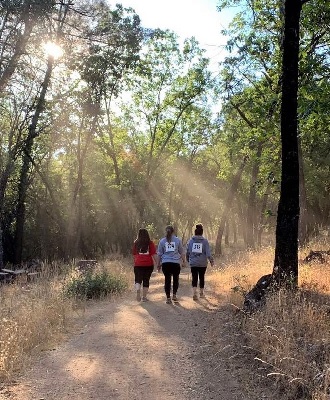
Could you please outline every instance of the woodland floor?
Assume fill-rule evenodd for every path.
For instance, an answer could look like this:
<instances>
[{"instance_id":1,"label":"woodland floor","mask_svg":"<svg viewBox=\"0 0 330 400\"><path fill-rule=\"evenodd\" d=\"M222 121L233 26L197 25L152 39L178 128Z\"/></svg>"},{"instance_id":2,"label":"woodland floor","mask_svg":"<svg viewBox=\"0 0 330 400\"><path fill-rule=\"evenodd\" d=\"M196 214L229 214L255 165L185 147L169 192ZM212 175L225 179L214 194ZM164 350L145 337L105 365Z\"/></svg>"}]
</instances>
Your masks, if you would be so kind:
<instances>
[{"instance_id":1,"label":"woodland floor","mask_svg":"<svg viewBox=\"0 0 330 400\"><path fill-rule=\"evenodd\" d=\"M253 362L254 354L242 350L244 347L238 329L239 319L232 308L214 293L209 284L206 290L206 298L196 301L192 301L189 270L183 270L180 276L179 303L170 305L165 304L163 289L163 275L154 273L151 279L149 302L137 303L133 291L120 298L91 304L87 308L84 314L66 340L54 348L44 352L10 385L0 389L0 399L21 400L103 400L107 399L128 400L208 400L212 399L227 400L246 400L273 399L271 388L259 372Z\"/></svg>"}]
</instances>

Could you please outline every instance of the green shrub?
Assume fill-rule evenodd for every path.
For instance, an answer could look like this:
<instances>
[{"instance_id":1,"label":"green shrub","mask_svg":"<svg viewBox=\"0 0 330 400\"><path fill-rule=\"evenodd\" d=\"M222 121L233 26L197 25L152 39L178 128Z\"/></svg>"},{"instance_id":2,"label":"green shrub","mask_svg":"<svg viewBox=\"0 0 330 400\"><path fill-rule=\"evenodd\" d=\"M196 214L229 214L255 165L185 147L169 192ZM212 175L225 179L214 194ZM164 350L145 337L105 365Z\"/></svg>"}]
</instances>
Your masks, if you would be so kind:
<instances>
[{"instance_id":1,"label":"green shrub","mask_svg":"<svg viewBox=\"0 0 330 400\"><path fill-rule=\"evenodd\" d=\"M105 270L100 272L87 272L81 275L72 278L68 281L64 287L64 294L68 297L72 297L92 299L96 299L104 297L110 294L118 294L126 290L128 285L123 276L115 277Z\"/></svg>"}]
</instances>

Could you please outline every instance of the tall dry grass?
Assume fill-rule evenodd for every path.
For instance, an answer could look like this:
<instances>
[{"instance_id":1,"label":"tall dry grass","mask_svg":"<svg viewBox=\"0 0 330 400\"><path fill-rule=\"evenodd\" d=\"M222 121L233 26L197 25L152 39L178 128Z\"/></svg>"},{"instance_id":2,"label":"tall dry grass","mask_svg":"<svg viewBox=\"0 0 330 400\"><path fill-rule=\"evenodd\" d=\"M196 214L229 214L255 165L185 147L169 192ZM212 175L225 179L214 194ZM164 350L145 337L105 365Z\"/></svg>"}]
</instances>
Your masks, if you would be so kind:
<instances>
[{"instance_id":1,"label":"tall dry grass","mask_svg":"<svg viewBox=\"0 0 330 400\"><path fill-rule=\"evenodd\" d=\"M235 315L242 320L237 326L245 341L240 344L245 348L253 349L258 367L258 373L262 372L273 383L276 390L273 397L285 400L309 399L322 400L330 400L330 255L325 263L321 264L316 262L304 263L302 261L311 249L316 250L330 250L330 244L326 242L312 243L309 248L302 250L299 255L299 290L295 292L281 290L268 295L266 305L257 312L249 315L242 312ZM248 292L262 275L271 273L274 256L274 249L268 248L258 252L242 254L228 264L213 276L216 288L236 310L241 309L243 303L244 293Z\"/></svg>"},{"instance_id":2,"label":"tall dry grass","mask_svg":"<svg viewBox=\"0 0 330 400\"><path fill-rule=\"evenodd\" d=\"M15 283L7 285L2 285L0 289L0 311L1 315L0 324L1 339L0 342L0 380L12 378L13 374L23 367L31 354L52 341L57 339L58 335L66 331L68 320L68 310L71 309L71 302L65 299L60 296L60 282L58 273L55 266L55 270L45 269L35 283L28 282L22 279L18 279Z\"/></svg>"},{"instance_id":3,"label":"tall dry grass","mask_svg":"<svg viewBox=\"0 0 330 400\"><path fill-rule=\"evenodd\" d=\"M81 316L86 304L84 300L71 299L63 295L63 288L70 276L75 273L74 265L54 264L45 265L41 274L34 282L28 282L22 278L13 284L0 285L0 381L11 380L16 373L29 364L30 356L53 345L61 339L73 325L77 317ZM114 259L101 266L115 274L125 276L127 269L124 262Z\"/></svg>"}]
</instances>

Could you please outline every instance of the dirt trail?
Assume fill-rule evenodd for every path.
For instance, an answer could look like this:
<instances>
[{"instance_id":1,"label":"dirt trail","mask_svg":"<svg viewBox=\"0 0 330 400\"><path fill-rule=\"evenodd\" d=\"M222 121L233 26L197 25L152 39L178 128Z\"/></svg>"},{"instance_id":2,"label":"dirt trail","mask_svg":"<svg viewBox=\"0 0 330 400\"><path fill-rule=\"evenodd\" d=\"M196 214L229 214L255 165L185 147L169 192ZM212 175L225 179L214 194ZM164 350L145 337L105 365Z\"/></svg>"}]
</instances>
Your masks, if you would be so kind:
<instances>
[{"instance_id":1,"label":"dirt trail","mask_svg":"<svg viewBox=\"0 0 330 400\"><path fill-rule=\"evenodd\" d=\"M227 341L231 333L229 313L219 307L218 301L210 289L206 290L206 298L195 302L191 298L191 284L189 272L185 269L180 276L179 303L175 305L164 304L163 275L154 273L151 279L149 302L137 303L132 292L123 298L94 305L87 310L83 323L78 331L55 349L44 353L17 381L15 385L0 394L0 399L25 400L86 400L90 399L101 400L109 399L128 400L208 400L213 399L228 400L245 399L243 400L270 399L262 390L246 386L246 368L239 363L233 367L229 361L230 357L226 349L231 347ZM212 341L213 326L219 326L219 318L223 322L215 345Z\"/></svg>"}]
</instances>

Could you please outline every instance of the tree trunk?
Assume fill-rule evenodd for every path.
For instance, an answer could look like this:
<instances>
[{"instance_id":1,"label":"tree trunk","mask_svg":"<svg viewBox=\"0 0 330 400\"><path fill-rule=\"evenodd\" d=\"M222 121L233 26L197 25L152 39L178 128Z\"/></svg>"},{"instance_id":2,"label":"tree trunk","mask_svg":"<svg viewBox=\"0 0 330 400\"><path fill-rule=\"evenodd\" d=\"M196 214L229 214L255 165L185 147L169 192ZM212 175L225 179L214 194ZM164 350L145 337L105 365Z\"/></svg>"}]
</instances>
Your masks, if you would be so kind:
<instances>
[{"instance_id":1,"label":"tree trunk","mask_svg":"<svg viewBox=\"0 0 330 400\"><path fill-rule=\"evenodd\" d=\"M238 187L244 168L246 164L247 158L245 157L242 162L232 181L232 183L227 196L224 206L224 208L220 222L217 235L215 247L215 255L220 256L222 253L221 245L222 243L222 238L224 231L225 226L228 216L230 210L233 202L233 199L237 191Z\"/></svg>"},{"instance_id":2,"label":"tree trunk","mask_svg":"<svg viewBox=\"0 0 330 400\"><path fill-rule=\"evenodd\" d=\"M35 111L29 126L27 137L23 146L22 167L20 173L18 192L18 198L16 208L16 222L14 238L14 248L15 246L14 261L15 264L20 264L22 260L23 242L25 215L25 203L29 182L28 176L31 162L31 154L35 138L39 135L37 127L40 117L44 109L45 97L49 86L54 65L54 56L48 55L47 67L42 85L41 86L41 91L38 99L37 99ZM69 9L69 5L72 5L70 1L66 4L63 0L60 4L58 15L58 25L56 34L56 38L61 37L63 30L63 25Z\"/></svg>"},{"instance_id":3,"label":"tree trunk","mask_svg":"<svg viewBox=\"0 0 330 400\"><path fill-rule=\"evenodd\" d=\"M54 60L51 56L48 60L47 68L42 86L42 88L31 123L28 130L28 135L25 141L23 151L23 161L20 176L18 190L18 197L16 211L16 219L15 234L14 239L15 245L14 264L20 264L22 259L23 239L25 216L25 201L28 188L28 177L30 165L30 160L34 139L38 136L37 125L41 114L44 108L45 97L50 81L53 68Z\"/></svg>"},{"instance_id":4,"label":"tree trunk","mask_svg":"<svg viewBox=\"0 0 330 400\"><path fill-rule=\"evenodd\" d=\"M3 238L2 222L3 220L4 206L5 194L7 186L8 181L12 171L14 162L13 159L11 152L9 152L8 159L5 169L2 173L0 179L0 269L3 268L4 264L3 259L4 259Z\"/></svg>"},{"instance_id":5,"label":"tree trunk","mask_svg":"<svg viewBox=\"0 0 330 400\"><path fill-rule=\"evenodd\" d=\"M271 189L271 184L272 183L268 182L266 190L263 196L262 202L261 204L260 215L257 232L257 244L259 248L261 247L262 243L262 236L264 224L266 209L269 195L270 187Z\"/></svg>"},{"instance_id":6,"label":"tree trunk","mask_svg":"<svg viewBox=\"0 0 330 400\"><path fill-rule=\"evenodd\" d=\"M298 138L298 145L299 167L299 189L300 209L299 232L299 247L306 245L309 239L309 222L307 206L307 198L304 172L302 155L301 142Z\"/></svg>"},{"instance_id":7,"label":"tree trunk","mask_svg":"<svg viewBox=\"0 0 330 400\"><path fill-rule=\"evenodd\" d=\"M225 245L228 246L229 244L230 227L229 219L227 219L225 226Z\"/></svg>"},{"instance_id":8,"label":"tree trunk","mask_svg":"<svg viewBox=\"0 0 330 400\"><path fill-rule=\"evenodd\" d=\"M34 24L30 9L31 6L27 0L21 15L21 21L24 25L24 30L20 32L17 36L17 40L14 47L12 55L8 61L7 61L6 65L2 70L0 76L0 92L3 92L6 87L12 76L15 72L18 66L18 62L20 58L25 52L26 46L31 35ZM36 20L36 18L33 19Z\"/></svg>"},{"instance_id":9,"label":"tree trunk","mask_svg":"<svg viewBox=\"0 0 330 400\"><path fill-rule=\"evenodd\" d=\"M276 243L273 274L279 284L287 284L296 286L298 281L298 233L299 211L299 167L297 130L298 132L297 109L298 76L299 38L299 23L302 4L301 0L285 0L285 19L283 49L282 76L281 132L282 154L282 173L280 198L278 208L276 234Z\"/></svg>"},{"instance_id":10,"label":"tree trunk","mask_svg":"<svg viewBox=\"0 0 330 400\"><path fill-rule=\"evenodd\" d=\"M245 245L247 241L246 238L247 233L246 228L245 208L243 208L242 203L240 196L236 196L237 210L237 214L238 220L237 227L238 235L240 232L240 235L244 243Z\"/></svg>"},{"instance_id":11,"label":"tree trunk","mask_svg":"<svg viewBox=\"0 0 330 400\"><path fill-rule=\"evenodd\" d=\"M237 224L236 215L233 221L233 244L236 245L238 241L237 238Z\"/></svg>"},{"instance_id":12,"label":"tree trunk","mask_svg":"<svg viewBox=\"0 0 330 400\"><path fill-rule=\"evenodd\" d=\"M262 152L262 144L260 141L257 148L256 157L253 163L251 176L249 196L248 203L247 212L247 216L246 233L247 231L246 240L247 240L246 244L248 249L255 249L255 242L257 234L257 220L256 222L257 216L256 206L257 188L257 182L259 173L260 165L260 159Z\"/></svg>"}]
</instances>

